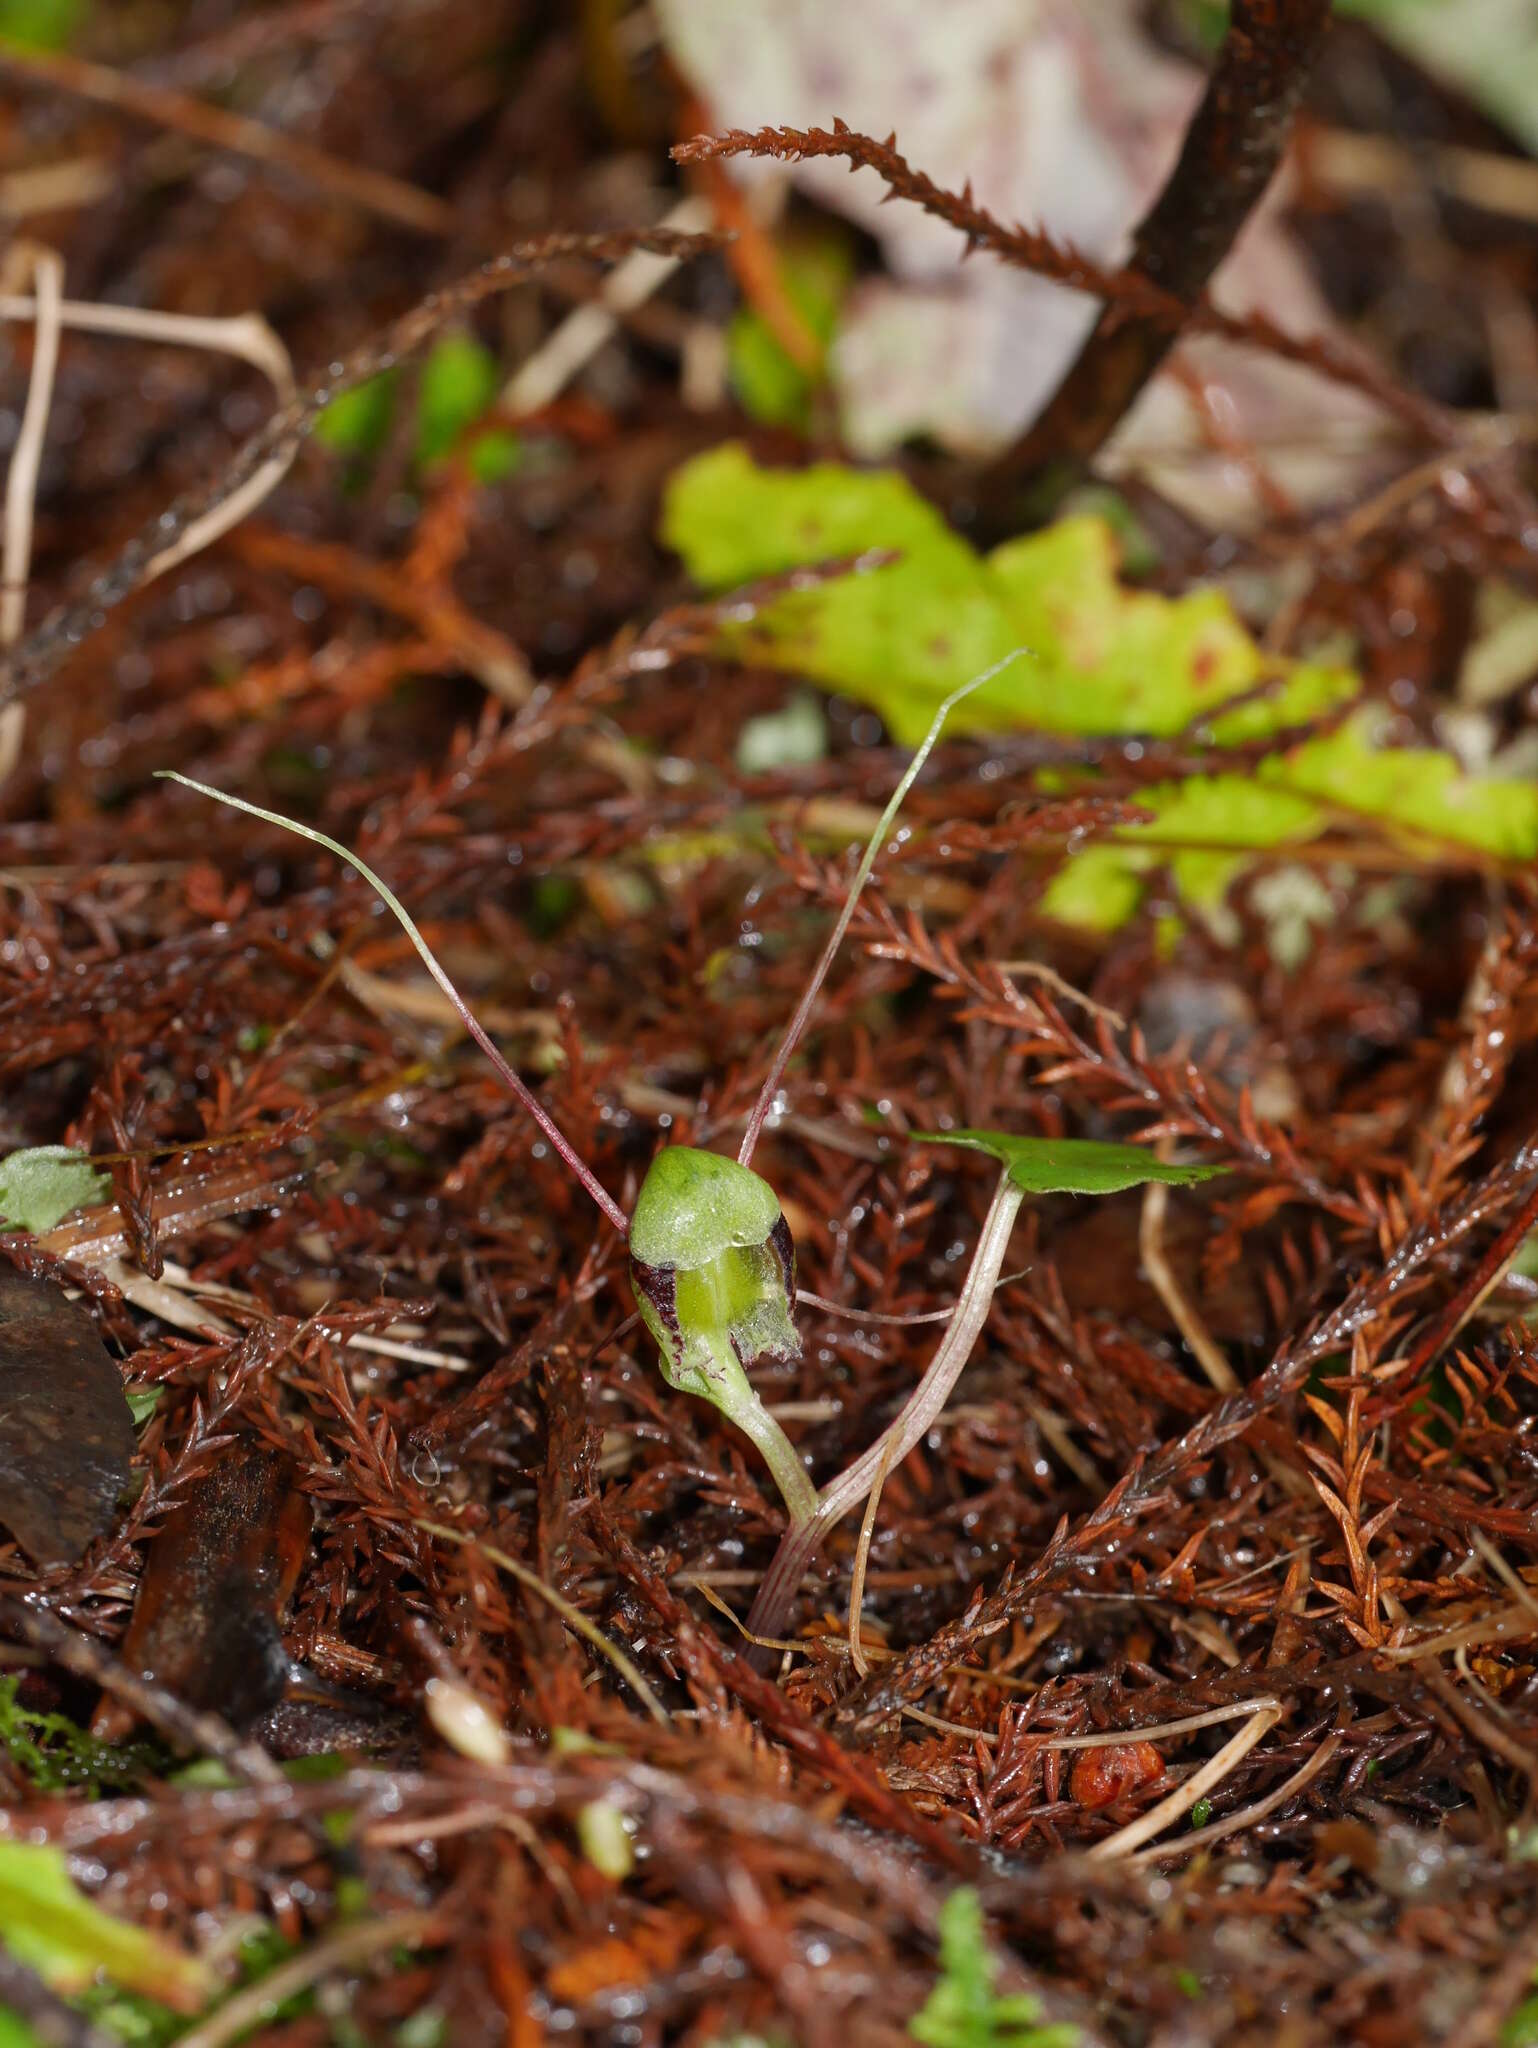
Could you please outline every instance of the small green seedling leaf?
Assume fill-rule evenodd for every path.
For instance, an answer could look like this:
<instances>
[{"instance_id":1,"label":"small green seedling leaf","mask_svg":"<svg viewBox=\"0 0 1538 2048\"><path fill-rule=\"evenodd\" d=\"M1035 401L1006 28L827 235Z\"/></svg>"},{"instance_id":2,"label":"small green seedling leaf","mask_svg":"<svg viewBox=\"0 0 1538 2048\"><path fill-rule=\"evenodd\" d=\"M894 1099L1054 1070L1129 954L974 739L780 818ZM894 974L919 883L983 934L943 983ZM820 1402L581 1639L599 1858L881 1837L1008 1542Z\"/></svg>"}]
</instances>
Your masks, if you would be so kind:
<instances>
[{"instance_id":1,"label":"small green seedling leaf","mask_svg":"<svg viewBox=\"0 0 1538 2048\"><path fill-rule=\"evenodd\" d=\"M798 693L780 710L747 720L740 732L736 750L736 764L743 775L760 775L788 767L815 763L825 758L828 747L828 723L818 700L808 693Z\"/></svg>"},{"instance_id":2,"label":"small green seedling leaf","mask_svg":"<svg viewBox=\"0 0 1538 2048\"><path fill-rule=\"evenodd\" d=\"M978 1896L971 1887L961 1887L947 1896L939 1911L940 1977L924 2006L908 2023L908 2034L925 2048L1074 2048L1080 2031L1070 2024L1039 2025L1040 2003L1029 1994L995 1995L998 1961L988 1948Z\"/></svg>"},{"instance_id":3,"label":"small green seedling leaf","mask_svg":"<svg viewBox=\"0 0 1538 2048\"><path fill-rule=\"evenodd\" d=\"M125 1397L135 1428L141 1427L156 1412L165 1391L164 1385L158 1384L125 1387Z\"/></svg>"},{"instance_id":4,"label":"small green seedling leaf","mask_svg":"<svg viewBox=\"0 0 1538 2048\"><path fill-rule=\"evenodd\" d=\"M631 1838L631 1824L619 1806L610 1800L600 1799L587 1802L577 1811L576 1834L585 1860L601 1875L616 1883L621 1883L631 1875L635 1866L635 1854Z\"/></svg>"},{"instance_id":5,"label":"small green seedling leaf","mask_svg":"<svg viewBox=\"0 0 1538 2048\"><path fill-rule=\"evenodd\" d=\"M344 392L331 401L317 419L312 430L315 440L336 453L363 460L378 453L387 439L394 414L399 373L388 370Z\"/></svg>"},{"instance_id":6,"label":"small green seedling leaf","mask_svg":"<svg viewBox=\"0 0 1538 2048\"><path fill-rule=\"evenodd\" d=\"M549 1739L551 1751L559 1757L590 1756L621 1758L627 1753L620 1745L593 1737L586 1732L566 1725L559 1724L550 1729Z\"/></svg>"},{"instance_id":7,"label":"small green seedling leaf","mask_svg":"<svg viewBox=\"0 0 1538 2048\"><path fill-rule=\"evenodd\" d=\"M809 369L794 361L763 316L746 306L734 316L727 334L728 375L734 393L751 417L763 424L805 430L810 424L812 395L823 375L821 362ZM823 352L832 338L837 316L853 273L852 251L845 237L834 233L786 238L780 248L780 279L786 296Z\"/></svg>"},{"instance_id":8,"label":"small green seedling leaf","mask_svg":"<svg viewBox=\"0 0 1538 2048\"><path fill-rule=\"evenodd\" d=\"M1027 1194L1110 1194L1152 1182L1187 1186L1228 1172L1225 1166L1206 1164L1180 1165L1160 1160L1145 1147L1100 1141L1017 1136L990 1130L959 1129L946 1133L913 1133L920 1142L961 1146L989 1154L1005 1167L1013 1184Z\"/></svg>"},{"instance_id":9,"label":"small green seedling leaf","mask_svg":"<svg viewBox=\"0 0 1538 2048\"><path fill-rule=\"evenodd\" d=\"M502 380L497 357L467 334L447 334L434 346L423 365L418 392L416 461L424 470L448 457L460 440L493 406ZM493 482L510 473L518 459L518 439L505 429L490 429L478 438L470 454L471 472L479 482Z\"/></svg>"},{"instance_id":10,"label":"small green seedling leaf","mask_svg":"<svg viewBox=\"0 0 1538 2048\"><path fill-rule=\"evenodd\" d=\"M0 1219L9 1227L40 1233L53 1229L70 1211L105 1199L110 1189L110 1177L92 1164L85 1152L60 1146L42 1146L13 1152L0 1163Z\"/></svg>"},{"instance_id":11,"label":"small green seedling leaf","mask_svg":"<svg viewBox=\"0 0 1538 2048\"><path fill-rule=\"evenodd\" d=\"M218 1978L206 1963L176 1948L161 1937L101 1911L73 1884L63 1852L54 1846L0 1840L0 1937L17 1959L40 1974L52 1988L66 1993L83 1990L101 1973L126 1989L143 1993L183 2012L197 2011L217 1989Z\"/></svg>"},{"instance_id":12,"label":"small green seedling leaf","mask_svg":"<svg viewBox=\"0 0 1538 2048\"><path fill-rule=\"evenodd\" d=\"M448 455L463 436L494 404L501 380L500 366L489 350L468 335L449 335L440 340L425 359L418 384L414 457L419 469L428 469ZM362 464L378 454L387 440L396 415L400 378L392 369L336 397L315 422L314 437L323 445ZM494 482L509 474L520 459L518 437L507 430L489 426L469 451L471 473L479 482Z\"/></svg>"},{"instance_id":13,"label":"small green seedling leaf","mask_svg":"<svg viewBox=\"0 0 1538 2048\"><path fill-rule=\"evenodd\" d=\"M70 1788L85 1788L91 1793L135 1790L147 1776L163 1767L165 1758L157 1746L141 1742L118 1747L100 1742L65 1715L24 1707L19 1700L20 1681L13 1675L0 1679L0 1746L11 1763L36 1790L52 1793Z\"/></svg>"},{"instance_id":14,"label":"small green seedling leaf","mask_svg":"<svg viewBox=\"0 0 1538 2048\"><path fill-rule=\"evenodd\" d=\"M67 47L86 15L86 0L0 0L0 42L31 49L58 50Z\"/></svg>"},{"instance_id":15,"label":"small green seedling leaf","mask_svg":"<svg viewBox=\"0 0 1538 2048\"><path fill-rule=\"evenodd\" d=\"M1508 2016L1503 2023L1499 2035L1499 2048L1538 2048L1538 1995L1529 1995Z\"/></svg>"},{"instance_id":16,"label":"small green seedling leaf","mask_svg":"<svg viewBox=\"0 0 1538 2048\"><path fill-rule=\"evenodd\" d=\"M443 336L430 351L422 367L419 386L416 456L424 466L439 460L450 451L456 439L494 402L499 380L498 363L490 351L468 334L453 333Z\"/></svg>"},{"instance_id":17,"label":"small green seedling leaf","mask_svg":"<svg viewBox=\"0 0 1538 2048\"><path fill-rule=\"evenodd\" d=\"M576 1828L580 1847L589 1864L614 1882L622 1882L634 1869L635 1855L632 1843L633 1824L615 1801L601 1798L586 1803L577 1811ZM602 1756L618 1758L626 1754L620 1746L591 1737L584 1731L560 1724L550 1730L550 1747L557 1756Z\"/></svg>"},{"instance_id":18,"label":"small green seedling leaf","mask_svg":"<svg viewBox=\"0 0 1538 2048\"><path fill-rule=\"evenodd\" d=\"M478 484L488 485L502 481L516 470L522 458L522 445L517 435L509 429L490 426L477 435L469 452L469 464L471 475Z\"/></svg>"}]
</instances>

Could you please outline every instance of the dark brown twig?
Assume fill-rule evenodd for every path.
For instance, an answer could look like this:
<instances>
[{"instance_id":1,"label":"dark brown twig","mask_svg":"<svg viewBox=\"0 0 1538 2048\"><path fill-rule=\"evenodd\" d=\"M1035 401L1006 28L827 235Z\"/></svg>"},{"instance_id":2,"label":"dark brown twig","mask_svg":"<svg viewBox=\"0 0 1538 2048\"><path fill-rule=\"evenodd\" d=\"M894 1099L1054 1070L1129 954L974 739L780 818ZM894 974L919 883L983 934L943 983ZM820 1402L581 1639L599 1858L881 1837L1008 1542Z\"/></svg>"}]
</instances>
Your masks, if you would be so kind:
<instances>
[{"instance_id":1,"label":"dark brown twig","mask_svg":"<svg viewBox=\"0 0 1538 2048\"><path fill-rule=\"evenodd\" d=\"M1412 1399L1422 1375L1452 1341L1485 1296L1500 1279L1504 1271L1538 1221L1538 1181L1534 1183L1518 1211L1484 1253L1416 1347L1401 1378L1396 1403L1397 1407Z\"/></svg>"},{"instance_id":2,"label":"dark brown twig","mask_svg":"<svg viewBox=\"0 0 1538 2048\"><path fill-rule=\"evenodd\" d=\"M1297 100L1322 43L1330 15L1329 0L1235 0L1226 38L1172 174L1137 233L1130 267L1192 311L1274 173L1283 152ZM1009 484L1059 462L1080 469L1107 439L1177 339L1167 318L1130 315L1123 307L1108 304L1043 414L991 472L994 483Z\"/></svg>"},{"instance_id":3,"label":"dark brown twig","mask_svg":"<svg viewBox=\"0 0 1538 2048\"><path fill-rule=\"evenodd\" d=\"M1358 352L1328 335L1296 336L1257 311L1240 317L1222 312L1203 296L1189 305L1171 290L1135 269L1105 265L1042 230L1004 223L974 202L969 188L953 194L910 165L897 149L895 135L882 142L836 121L830 131L768 127L693 138L672 152L679 162L742 155L789 160L841 157L854 168L871 168L885 180L894 196L907 199L961 231L970 245L1067 287L1103 298L1173 334L1178 330L1207 334L1279 357L1365 394L1404 423L1418 437L1442 444L1457 439L1456 428L1441 409L1400 385Z\"/></svg>"}]
</instances>

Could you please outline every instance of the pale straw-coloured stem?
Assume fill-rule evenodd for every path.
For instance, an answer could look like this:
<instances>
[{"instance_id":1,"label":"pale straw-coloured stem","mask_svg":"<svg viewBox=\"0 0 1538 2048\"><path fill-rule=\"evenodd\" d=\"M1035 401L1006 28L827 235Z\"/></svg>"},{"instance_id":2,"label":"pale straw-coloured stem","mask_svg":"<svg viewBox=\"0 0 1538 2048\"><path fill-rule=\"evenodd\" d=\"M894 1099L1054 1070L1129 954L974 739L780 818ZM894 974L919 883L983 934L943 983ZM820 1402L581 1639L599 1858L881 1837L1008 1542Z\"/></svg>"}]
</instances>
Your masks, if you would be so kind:
<instances>
[{"instance_id":1,"label":"pale straw-coloured stem","mask_svg":"<svg viewBox=\"0 0 1538 2048\"><path fill-rule=\"evenodd\" d=\"M670 1716L634 1661L586 1615L531 1568L497 1546L454 1527L418 1517L414 1525L437 1540L450 1542L483 1556L548 1605L570 1629L606 1659L634 1691L654 1721L664 1728L670 1725Z\"/></svg>"},{"instance_id":2,"label":"pale straw-coloured stem","mask_svg":"<svg viewBox=\"0 0 1538 2048\"><path fill-rule=\"evenodd\" d=\"M57 280L48 288L40 265L35 297L0 294L0 319L38 322L37 362L44 351L45 328L51 322L55 340L57 327L166 345L204 349L234 356L259 370L270 381L279 407L288 404L296 387L288 351L268 323L255 313L223 317L198 316L85 301L59 300ZM286 475L301 442L298 435L286 439L233 493L196 520L146 564L141 580L148 584L211 544L263 501ZM9 644L16 634L7 633L0 644ZM16 586L7 571L7 590Z\"/></svg>"},{"instance_id":3,"label":"pale straw-coloured stem","mask_svg":"<svg viewBox=\"0 0 1538 2048\"><path fill-rule=\"evenodd\" d=\"M789 1528L757 1593L747 1624L750 1633L763 1636L783 1635L795 1593L804 1573L837 1523L865 1500L883 1470L894 1470L936 1422L972 1353L986 1321L1024 1193L1005 1171L1000 1177L973 1259L947 1329L924 1375L897 1418L867 1451L820 1492L814 1514Z\"/></svg>"},{"instance_id":4,"label":"pale straw-coloured stem","mask_svg":"<svg viewBox=\"0 0 1538 2048\"><path fill-rule=\"evenodd\" d=\"M892 1460L890 1445L884 1455L866 1502L854 1560L848 1608L848 1639L851 1663L861 1680L868 1676L869 1666L862 1644L861 1621L869 1556L883 1489Z\"/></svg>"},{"instance_id":5,"label":"pale straw-coloured stem","mask_svg":"<svg viewBox=\"0 0 1538 2048\"><path fill-rule=\"evenodd\" d=\"M42 246L30 249L35 285L35 337L31 376L21 424L7 476L4 510L3 585L0 589L0 646L10 646L19 638L24 619L31 555L34 502L53 390L61 324L63 264L57 253Z\"/></svg>"},{"instance_id":6,"label":"pale straw-coloured stem","mask_svg":"<svg viewBox=\"0 0 1538 2048\"><path fill-rule=\"evenodd\" d=\"M683 256L637 249L615 267L599 287L594 299L571 312L536 352L523 363L502 390L501 409L519 418L547 407L618 330L622 316L636 310L675 273ZM712 226L715 211L708 201L691 195L674 206L659 225L683 233L702 233Z\"/></svg>"},{"instance_id":7,"label":"pale straw-coloured stem","mask_svg":"<svg viewBox=\"0 0 1538 2048\"><path fill-rule=\"evenodd\" d=\"M289 354L268 322L255 312L232 316L201 316L101 302L62 299L56 307L59 324L66 329L223 353L239 358L261 371L273 386L280 403L293 395L294 381ZM26 321L39 317L38 298L0 293L0 319Z\"/></svg>"},{"instance_id":8,"label":"pale straw-coloured stem","mask_svg":"<svg viewBox=\"0 0 1538 2048\"><path fill-rule=\"evenodd\" d=\"M1218 1752L1170 1794L1114 1834L1099 1841L1086 1852L1089 1860L1111 1861L1128 1855L1190 1811L1200 1799L1217 1786L1283 1717L1280 1706L1262 1707Z\"/></svg>"}]
</instances>

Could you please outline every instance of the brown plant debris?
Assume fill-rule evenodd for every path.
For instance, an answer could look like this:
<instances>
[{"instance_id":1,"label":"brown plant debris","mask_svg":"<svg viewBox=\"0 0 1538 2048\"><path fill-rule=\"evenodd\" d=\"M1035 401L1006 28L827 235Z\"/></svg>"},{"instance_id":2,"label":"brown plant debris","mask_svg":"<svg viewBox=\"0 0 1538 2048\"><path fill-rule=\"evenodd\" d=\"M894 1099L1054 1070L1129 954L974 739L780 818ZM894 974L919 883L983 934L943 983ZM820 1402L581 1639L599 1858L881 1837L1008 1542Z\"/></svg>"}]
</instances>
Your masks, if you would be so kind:
<instances>
[{"instance_id":1,"label":"brown plant debris","mask_svg":"<svg viewBox=\"0 0 1538 2048\"><path fill-rule=\"evenodd\" d=\"M1532 166L1454 85L1311 0L1240 0L1206 56L1207 8L1137 8L1136 27L1211 81L1122 265L1081 254L1069 214L1015 226L828 108L721 132L669 61L672 5L90 0L64 52L5 55L0 190L27 242L4 281L0 419L23 431L38 293L44 370L8 515L23 628L0 654L0 1153L68 1146L104 1177L89 1207L0 1239L0 2010L39 2041L461 2048L940 2042L963 1924L993 2008L944 2048L1067 2028L1082 2048L1316 2048L1531 2040L1538 1915L1538 882L1490 822L1534 777L1538 275L1530 224L1457 195L1447 164ZM766 169L816 157L1101 309L1077 371L1003 466L908 448L902 476L962 534L1016 537L1044 455L1093 456L1140 386L1184 394L1202 459L1257 484L1258 522L1237 533L1151 456L1116 476L1136 618L1221 583L1263 649L1220 754L1216 714L1145 731L945 728L884 845L788 1066L775 1055L908 754L868 702L729 654L741 623L902 585L924 540L767 557L743 590L697 589L656 537L668 479L729 439L769 467L848 459L826 364L879 256ZM1026 1197L961 1378L933 1423L786 1577L783 1627L747 1628L788 1511L749 1437L663 1376L628 1285L625 1222L664 1143L736 1155L772 1075L755 1168L780 1205L728 1253L775 1248L801 1347L738 1365L813 1489L881 1443L941 1345L1002 1171L936 1133L1140 1146L1147 1161L1224 1169L1204 1185ZM1223 775L1273 793L1271 757L1334 744L1365 711L1407 763L1392 825L1338 790L1313 838L1143 837L1136 906L1093 924L1048 915L1063 860L1129 846L1177 784ZM1215 309L1211 278L1284 151L1299 101L1320 133L1381 141L1394 175L1383 193L1298 157L1285 221L1336 323L1320 336ZM1374 424L1327 506L1276 482L1314 422L1253 420L1214 368L1179 368L1188 335L1369 394ZM365 880L318 846L155 777L166 769L331 835L388 883L506 1061L606 1192L601 1215L496 1075ZM256 358L58 318L42 248L63 262L65 306L268 323ZM100 1963L113 1931L158 1939L221 1988L196 2014L130 1998ZM1275 703L1290 653L1350 661L1361 699ZM882 62L940 63L923 38L972 13L894 7ZM1490 829L1454 845L1416 807L1444 766ZM740 236L677 233L674 146ZM657 1285L668 1312L742 1267L717 1250ZM83 1969L24 1931L40 1896L50 1931L95 1930ZM941 665L971 621L962 594L917 650ZM558 332L538 410L508 394ZM836 10L785 6L780 33L834 32ZM1034 33L1082 32L1082 10L1041 6Z\"/></svg>"}]
</instances>

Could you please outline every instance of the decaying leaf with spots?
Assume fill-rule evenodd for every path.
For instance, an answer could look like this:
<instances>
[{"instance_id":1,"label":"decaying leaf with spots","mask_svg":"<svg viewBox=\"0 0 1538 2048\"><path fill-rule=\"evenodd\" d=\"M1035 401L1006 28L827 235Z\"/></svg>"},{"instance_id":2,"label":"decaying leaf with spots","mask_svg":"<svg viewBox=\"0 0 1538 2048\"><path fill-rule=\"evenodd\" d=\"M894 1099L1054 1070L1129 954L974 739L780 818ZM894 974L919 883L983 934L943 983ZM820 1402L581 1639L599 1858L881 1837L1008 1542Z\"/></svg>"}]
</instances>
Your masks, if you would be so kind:
<instances>
[{"instance_id":1,"label":"decaying leaf with spots","mask_svg":"<svg viewBox=\"0 0 1538 2048\"><path fill-rule=\"evenodd\" d=\"M165 1521L150 1549L122 1656L129 1668L151 1674L190 1706L216 1712L237 1727L247 1726L281 1699L288 1669L279 1622L304 1563L312 1522L309 1500L294 1489L294 1463L281 1454L243 1443L224 1453ZM123 1733L122 1710L109 1705L97 1716L96 1731L102 1735Z\"/></svg>"},{"instance_id":2,"label":"decaying leaf with spots","mask_svg":"<svg viewBox=\"0 0 1538 2048\"><path fill-rule=\"evenodd\" d=\"M89 1312L52 1285L0 1265L0 1520L38 1565L72 1564L108 1529L128 1484L136 1437L119 1370L105 1350Z\"/></svg>"}]
</instances>

